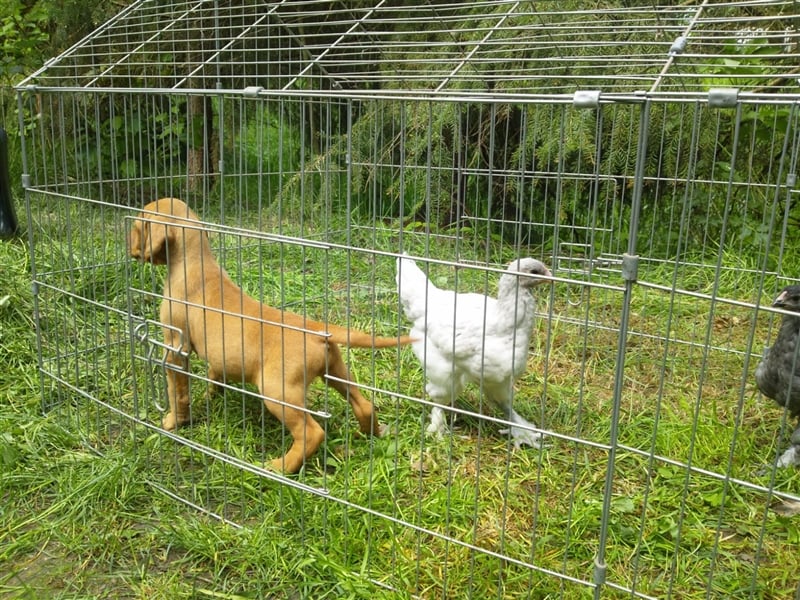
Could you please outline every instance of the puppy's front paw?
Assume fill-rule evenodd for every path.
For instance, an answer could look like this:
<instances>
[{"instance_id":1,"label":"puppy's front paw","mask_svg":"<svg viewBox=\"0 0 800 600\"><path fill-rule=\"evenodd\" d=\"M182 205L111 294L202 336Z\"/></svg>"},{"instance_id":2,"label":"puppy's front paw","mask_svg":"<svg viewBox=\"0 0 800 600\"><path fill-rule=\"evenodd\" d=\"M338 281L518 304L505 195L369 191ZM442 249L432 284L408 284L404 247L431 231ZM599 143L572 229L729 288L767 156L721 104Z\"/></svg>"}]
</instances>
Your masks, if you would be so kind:
<instances>
[{"instance_id":1,"label":"puppy's front paw","mask_svg":"<svg viewBox=\"0 0 800 600\"><path fill-rule=\"evenodd\" d=\"M175 414L169 411L162 419L161 425L164 430L169 431L174 431L179 427L188 423L189 419L188 418L180 419L176 418Z\"/></svg>"},{"instance_id":2,"label":"puppy's front paw","mask_svg":"<svg viewBox=\"0 0 800 600\"><path fill-rule=\"evenodd\" d=\"M264 463L264 467L272 471L282 474L284 473L284 461L283 457L271 460Z\"/></svg>"},{"instance_id":3,"label":"puppy's front paw","mask_svg":"<svg viewBox=\"0 0 800 600\"><path fill-rule=\"evenodd\" d=\"M172 413L166 413L161 419L161 429L165 429L168 431L174 431L178 427L178 423Z\"/></svg>"},{"instance_id":4,"label":"puppy's front paw","mask_svg":"<svg viewBox=\"0 0 800 600\"><path fill-rule=\"evenodd\" d=\"M175 417L173 413L167 413L162 419L161 425L164 430L171 431L175 430L177 427L177 422Z\"/></svg>"}]
</instances>

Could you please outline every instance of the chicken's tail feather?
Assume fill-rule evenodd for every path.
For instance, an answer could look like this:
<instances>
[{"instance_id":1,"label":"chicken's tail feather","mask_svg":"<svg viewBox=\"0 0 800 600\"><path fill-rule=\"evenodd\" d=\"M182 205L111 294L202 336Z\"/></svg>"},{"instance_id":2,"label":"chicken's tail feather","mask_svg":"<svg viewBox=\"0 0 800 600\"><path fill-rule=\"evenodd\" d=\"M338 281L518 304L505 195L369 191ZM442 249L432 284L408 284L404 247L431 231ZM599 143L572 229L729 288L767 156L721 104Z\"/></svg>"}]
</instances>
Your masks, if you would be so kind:
<instances>
[{"instance_id":1,"label":"chicken's tail feather","mask_svg":"<svg viewBox=\"0 0 800 600\"><path fill-rule=\"evenodd\" d=\"M398 288L398 293L400 297L404 312L407 318L414 321L424 316L427 311L427 304L431 295L436 289L425 274L412 259L405 255L397 259L396 281Z\"/></svg>"}]
</instances>

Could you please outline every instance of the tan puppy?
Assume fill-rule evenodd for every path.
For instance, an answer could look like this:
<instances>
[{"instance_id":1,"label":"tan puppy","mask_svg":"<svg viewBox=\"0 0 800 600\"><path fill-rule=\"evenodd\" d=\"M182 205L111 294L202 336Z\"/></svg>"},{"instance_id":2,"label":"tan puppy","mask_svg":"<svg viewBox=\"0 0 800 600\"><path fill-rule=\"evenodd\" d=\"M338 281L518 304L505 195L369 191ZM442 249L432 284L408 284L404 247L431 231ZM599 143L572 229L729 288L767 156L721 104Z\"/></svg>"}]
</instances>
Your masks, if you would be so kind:
<instances>
[{"instance_id":1,"label":"tan puppy","mask_svg":"<svg viewBox=\"0 0 800 600\"><path fill-rule=\"evenodd\" d=\"M349 373L337 344L359 347L386 348L413 341L407 335L396 338L374 337L367 333L305 319L299 315L268 306L248 296L231 280L212 255L207 234L202 228L196 215L180 199L164 198L147 205L133 224L128 240L128 253L135 259L169 266L160 315L165 341L171 348L180 348L180 352L168 352L167 361L176 368L167 368L169 411L162 419L162 427L169 431L189 421L188 355L193 350L208 363L209 377L216 381L242 381L256 385L269 411L287 426L294 440L286 455L270 462L275 469L296 473L324 440L324 430L307 412L291 407L305 407L307 386L318 376L349 400L363 434L381 435L381 429L373 406L350 381ZM323 378L327 373L337 379Z\"/></svg>"}]
</instances>

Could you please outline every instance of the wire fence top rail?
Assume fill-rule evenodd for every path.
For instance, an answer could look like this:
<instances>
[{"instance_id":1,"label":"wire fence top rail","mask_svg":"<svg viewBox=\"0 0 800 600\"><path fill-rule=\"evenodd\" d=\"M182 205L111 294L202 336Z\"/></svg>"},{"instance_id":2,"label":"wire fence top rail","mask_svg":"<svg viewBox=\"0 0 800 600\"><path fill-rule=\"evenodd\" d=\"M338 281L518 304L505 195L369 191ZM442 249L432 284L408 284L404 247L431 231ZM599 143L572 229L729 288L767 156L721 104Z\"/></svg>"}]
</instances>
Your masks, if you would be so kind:
<instances>
[{"instance_id":1,"label":"wire fence top rail","mask_svg":"<svg viewBox=\"0 0 800 600\"><path fill-rule=\"evenodd\" d=\"M611 93L697 93L720 87L755 93L794 94L800 92L800 5L787 0L756 0L737 2L687 1L586 9L579 2L551 3L511 1L437 2L429 0L411 8L395 0L360 2L246 0L238 2L140 0L88 37L48 63L21 84L60 88L111 89L163 88L172 90L231 89L259 86L271 91L326 90L480 96L484 95L571 94L580 89L599 89Z\"/></svg>"}]
</instances>

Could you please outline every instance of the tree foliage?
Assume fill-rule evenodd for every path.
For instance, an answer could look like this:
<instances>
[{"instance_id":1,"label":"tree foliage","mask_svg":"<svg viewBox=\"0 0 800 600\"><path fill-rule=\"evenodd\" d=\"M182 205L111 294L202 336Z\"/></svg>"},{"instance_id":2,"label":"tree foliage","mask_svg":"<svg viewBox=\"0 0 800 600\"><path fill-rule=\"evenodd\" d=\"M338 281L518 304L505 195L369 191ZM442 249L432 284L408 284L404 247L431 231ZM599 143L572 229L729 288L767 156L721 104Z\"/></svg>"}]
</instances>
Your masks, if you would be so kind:
<instances>
[{"instance_id":1,"label":"tree foliage","mask_svg":"<svg viewBox=\"0 0 800 600\"><path fill-rule=\"evenodd\" d=\"M614 65L613 76L597 84L605 95L626 89L630 79L641 74L642 64L625 58L654 56L663 65L663 47L637 39L629 18L618 24L621 12L598 13L593 30L570 29L572 60L563 60L557 42L520 49L510 36L506 50L493 36L494 60L469 64L471 79L451 82L450 89L483 87L486 94L513 92L532 83L515 76L532 57L549 59L551 67L536 83L553 101L533 102L390 102L366 110L354 129L355 151L369 172L361 181L371 184L377 178L386 213L447 228L466 215L502 222L513 220L577 225L590 231L602 203L615 203L612 209L624 214L633 199L633 176L640 156L643 180L641 198L645 232L660 230L654 224L669 223L677 201L689 207L675 227L686 226L687 236L719 242L721 235L735 236L759 249L765 238L764 205L773 198L776 177L788 157L777 156L786 136L791 136L796 118L788 105L743 104L736 108L711 108L702 98L696 102L654 102L643 124L644 100L631 104L604 104L595 110L573 108L555 95L575 92L574 76L588 75L604 61ZM776 94L796 90L793 79L766 76L774 69L797 70L783 36L795 27L791 18L781 19L782 5L733 5L716 7L714 32L693 47L712 57L692 66L695 75L686 80L695 91L726 86ZM508 7L499 4L492 15L483 4L466 11L456 34L431 25L428 31L409 18L409 35L436 48L438 53L455 55L474 45L487 30L479 20L501 15ZM502 35L512 36L527 25L548 25L585 17L580 12L568 13L575 3L566 2L556 11L520 16ZM654 241L675 252L669 235ZM644 125L648 143L641 149L636 146ZM620 8L618 3L599 2L597 9ZM403 48L394 48L397 63L404 63ZM416 165L415 169L398 169L391 165ZM675 11L689 10L676 1Z\"/></svg>"},{"instance_id":2,"label":"tree foliage","mask_svg":"<svg viewBox=\"0 0 800 600\"><path fill-rule=\"evenodd\" d=\"M639 153L643 104L603 104L597 109L576 109L562 99L575 91L576 77L591 82L595 65L607 63L613 76L596 84L605 94L627 89L643 67L626 56L663 62L663 46L636 34L649 26L646 13L626 12L619 2L597 1L594 28L581 28L586 3L567 0L556 10L514 15L492 37L491 59L467 62L462 73L447 84L451 93L466 88L485 97L530 91L532 83L521 76L532 59L544 61L548 71L534 82L543 97L550 95L554 101L531 102L514 100L298 102L284 103L285 122L296 128L310 151L297 173L314 173L322 163L352 166L355 188L351 199L367 213L440 227L460 225L467 216L489 221L561 222L576 226L571 236L590 229L607 203L621 216L631 207L636 160L642 155L644 221L665 222L675 201L692 186L687 220L694 236L718 235L726 222L735 222L736 234L755 243L764 233L763 211L758 208L770 195L762 182L773 182L780 165L775 150L791 132L795 117L789 108L768 104L713 110L702 103L655 103L647 113L647 146ZM208 97L194 103L180 95L149 98L146 107L126 96L97 94L88 99L74 136L92 171L105 179L146 177L161 164L183 164L190 176L216 163L215 105ZM344 16L374 5L368 0L338 0L329 4L330 12L306 11L300 2L281 13L282 24L293 32L285 40L258 34L241 37L218 64L208 59L217 51L211 36L189 35L190 29L170 29L172 53L157 51L129 69L130 85L170 87L181 78L180 65L196 74L188 89L212 89L219 78L232 90L249 85L282 86L292 80L292 65L304 64L303 44L319 49L336 40L350 24ZM797 70L790 62L797 53L774 41L796 25L779 12L794 10L786 4L715 4L714 34L694 48L713 57L695 67L692 90L727 85L780 93L793 88L793 81L764 78L770 64ZM2 20L4 107L10 106L7 86L89 32L126 3L38 0L0 0ZM391 21L379 22L410 41L431 45L439 55L460 56L480 43L486 31L508 11L507 3L465 5L454 29L416 19L417 3L393 0ZM343 89L357 85L402 87L431 66L400 44L365 49L360 64L326 64L328 78L294 80L295 87L329 85L339 74L363 76L339 78ZM570 33L570 59L558 42L518 45L515 36L535 26L558 33L558 25ZM250 17L229 0L218 3L227 32L245 32ZM294 176L274 198L283 200L295 192L300 178ZM199 15L193 29L201 32L215 27L207 12ZM678 0L658 5L679 15L691 9ZM760 23L771 17L768 29L745 27L743 23ZM400 64L409 79L388 76ZM433 1L433 9L450 10L451 3ZM234 125L239 116L230 110L224 117ZM535 241L534 230L516 234ZM364 39L372 32L366 24Z\"/></svg>"}]
</instances>

